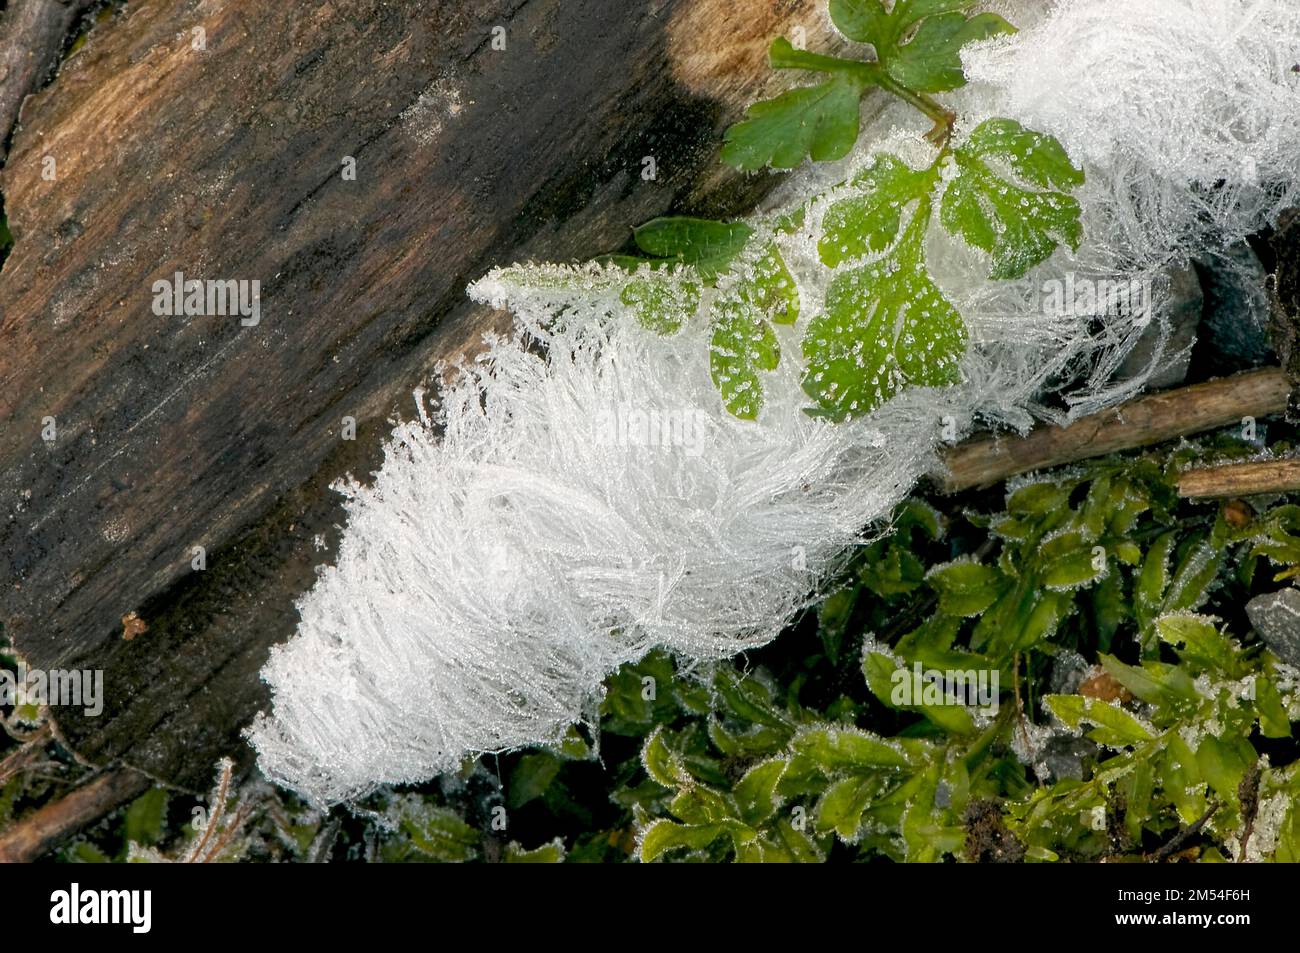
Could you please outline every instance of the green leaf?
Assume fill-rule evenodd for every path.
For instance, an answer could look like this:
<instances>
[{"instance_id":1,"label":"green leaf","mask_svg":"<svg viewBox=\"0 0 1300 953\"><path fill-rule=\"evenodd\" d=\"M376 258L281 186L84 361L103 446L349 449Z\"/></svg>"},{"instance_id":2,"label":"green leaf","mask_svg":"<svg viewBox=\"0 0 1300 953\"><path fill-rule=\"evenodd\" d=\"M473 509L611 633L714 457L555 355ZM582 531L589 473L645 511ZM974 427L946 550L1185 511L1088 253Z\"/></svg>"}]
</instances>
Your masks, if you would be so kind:
<instances>
[{"instance_id":1,"label":"green leaf","mask_svg":"<svg viewBox=\"0 0 1300 953\"><path fill-rule=\"evenodd\" d=\"M668 275L652 274L632 278L620 292L620 300L634 311L640 323L648 329L664 335L675 333L698 310L700 302L700 286L694 282L678 279Z\"/></svg>"},{"instance_id":2,"label":"green leaf","mask_svg":"<svg viewBox=\"0 0 1300 953\"><path fill-rule=\"evenodd\" d=\"M1046 481L1027 484L1011 493L1006 502L1007 512L1016 516L1040 517L1058 511L1067 505L1070 493L1070 487L1057 482Z\"/></svg>"},{"instance_id":3,"label":"green leaf","mask_svg":"<svg viewBox=\"0 0 1300 953\"><path fill-rule=\"evenodd\" d=\"M1273 856L1274 863L1300 863L1300 799L1292 803L1280 828Z\"/></svg>"},{"instance_id":4,"label":"green leaf","mask_svg":"<svg viewBox=\"0 0 1300 953\"><path fill-rule=\"evenodd\" d=\"M669 850L683 847L694 850L703 849L728 832L728 827L723 824L695 825L683 825L664 819L660 819L651 824L642 836L640 848L640 854L642 862L651 862Z\"/></svg>"},{"instance_id":5,"label":"green leaf","mask_svg":"<svg viewBox=\"0 0 1300 953\"><path fill-rule=\"evenodd\" d=\"M1239 785L1255 759L1253 750L1245 739L1238 739L1239 744L1227 741L1211 735L1203 738L1197 749L1196 756L1202 777L1208 782L1221 799L1229 803L1237 804ZM1245 754L1246 750L1250 750L1250 755Z\"/></svg>"},{"instance_id":6,"label":"green leaf","mask_svg":"<svg viewBox=\"0 0 1300 953\"><path fill-rule=\"evenodd\" d=\"M144 846L155 845L161 838L165 820L165 814L168 797L165 788L153 788L132 802L126 811L125 822L126 839L130 842Z\"/></svg>"},{"instance_id":7,"label":"green leaf","mask_svg":"<svg viewBox=\"0 0 1300 953\"><path fill-rule=\"evenodd\" d=\"M1261 732L1266 738L1291 738L1291 722L1280 694L1273 680L1261 672L1256 678L1255 685L1256 696L1255 705Z\"/></svg>"},{"instance_id":8,"label":"green leaf","mask_svg":"<svg viewBox=\"0 0 1300 953\"><path fill-rule=\"evenodd\" d=\"M1084 721L1095 726L1088 736L1100 744L1115 747L1125 747L1153 739L1151 732L1133 717L1115 705L1100 700L1078 695L1046 695L1042 700L1054 715L1070 728L1078 729Z\"/></svg>"},{"instance_id":9,"label":"green leaf","mask_svg":"<svg viewBox=\"0 0 1300 953\"><path fill-rule=\"evenodd\" d=\"M874 778L848 777L832 783L818 804L816 823L818 830L825 831L834 830L843 839L851 842L857 838L861 825L863 813L873 796L879 793L880 785Z\"/></svg>"},{"instance_id":10,"label":"green leaf","mask_svg":"<svg viewBox=\"0 0 1300 953\"><path fill-rule=\"evenodd\" d=\"M866 415L907 386L939 387L958 381L959 363L966 350L967 330L960 316L934 284L926 269L923 242L931 211L928 198L921 201L903 235L886 256L874 262L839 274L829 286L824 312L811 320L801 347L808 365L802 386L818 405L811 413L837 420Z\"/></svg>"},{"instance_id":11,"label":"green leaf","mask_svg":"<svg viewBox=\"0 0 1300 953\"><path fill-rule=\"evenodd\" d=\"M705 281L713 282L743 250L754 231L747 224L737 222L731 223L681 216L660 217L634 229L634 240L641 250L652 257L693 267Z\"/></svg>"},{"instance_id":12,"label":"green leaf","mask_svg":"<svg viewBox=\"0 0 1300 953\"><path fill-rule=\"evenodd\" d=\"M926 576L926 580L939 595L939 606L941 611L949 615L967 617L981 614L997 600L1003 589L1003 577L995 567L984 565L968 560L960 560L934 567Z\"/></svg>"},{"instance_id":13,"label":"green leaf","mask_svg":"<svg viewBox=\"0 0 1300 953\"><path fill-rule=\"evenodd\" d=\"M1071 591L1091 585L1106 574L1105 558L1096 559L1091 546L1079 531L1070 531L1055 535L1041 544L1038 554L1041 567L1041 582L1046 588L1059 591Z\"/></svg>"},{"instance_id":14,"label":"green leaf","mask_svg":"<svg viewBox=\"0 0 1300 953\"><path fill-rule=\"evenodd\" d=\"M975 0L897 0L888 12L879 0L831 0L829 9L833 23L847 38L874 46L878 61L895 81L917 92L937 92L955 89L966 84L958 52L966 43L996 35L1014 32L1014 28L999 16L986 13L968 19L963 11L974 5Z\"/></svg>"},{"instance_id":15,"label":"green leaf","mask_svg":"<svg viewBox=\"0 0 1300 953\"><path fill-rule=\"evenodd\" d=\"M817 85L793 89L773 99L757 102L748 109L747 119L727 129L721 156L723 162L743 170L755 170L768 166L779 169L795 169L808 155L815 161L835 161L848 154L858 137L860 125L860 102L867 83L861 78L849 73L840 73Z\"/></svg>"},{"instance_id":16,"label":"green leaf","mask_svg":"<svg viewBox=\"0 0 1300 953\"><path fill-rule=\"evenodd\" d=\"M908 760L897 744L860 730L840 727L806 729L797 735L793 743L795 752L810 758L826 772L848 771L853 772L868 772L880 769L900 769L908 766Z\"/></svg>"},{"instance_id":17,"label":"green leaf","mask_svg":"<svg viewBox=\"0 0 1300 953\"><path fill-rule=\"evenodd\" d=\"M823 235L818 246L820 261L833 269L846 260L883 251L897 239L905 205L927 195L934 179L929 170L916 171L891 154L880 154L850 183L860 194L831 204L823 219Z\"/></svg>"},{"instance_id":18,"label":"green leaf","mask_svg":"<svg viewBox=\"0 0 1300 953\"><path fill-rule=\"evenodd\" d=\"M959 52L968 43L1015 32L1014 28L1002 17L991 13L983 13L969 19L961 12L930 16L923 22L910 41L898 47L893 54L882 60L889 74L903 85L915 91L930 93L954 90L966 84Z\"/></svg>"},{"instance_id":19,"label":"green leaf","mask_svg":"<svg viewBox=\"0 0 1300 953\"><path fill-rule=\"evenodd\" d=\"M957 172L948 185L941 204L941 221L946 229L992 256L991 278L1008 279L1020 278L1032 267L1049 258L1061 241L1076 249L1082 237L1079 203L1061 190L1082 183L1083 173L1071 165L1056 139L1027 130L1011 119L990 119L977 128L968 140L952 152ZM1024 186L1003 175L996 166L1004 165Z\"/></svg>"},{"instance_id":20,"label":"green leaf","mask_svg":"<svg viewBox=\"0 0 1300 953\"><path fill-rule=\"evenodd\" d=\"M561 765L560 759L549 752L540 752L523 756L516 765L510 776L508 790L507 805L512 809L518 808L541 796L558 775Z\"/></svg>"},{"instance_id":21,"label":"green leaf","mask_svg":"<svg viewBox=\"0 0 1300 953\"><path fill-rule=\"evenodd\" d=\"M1146 662L1140 667L1130 666L1105 653L1099 655L1099 660L1106 671L1137 698L1150 704L1179 706L1197 702L1199 695L1189 675L1179 667L1156 662Z\"/></svg>"},{"instance_id":22,"label":"green leaf","mask_svg":"<svg viewBox=\"0 0 1300 953\"><path fill-rule=\"evenodd\" d=\"M562 863L565 858L565 848L562 840L558 837L551 842L531 850L525 850L517 842L511 842L505 850L504 863Z\"/></svg>"},{"instance_id":23,"label":"green leaf","mask_svg":"<svg viewBox=\"0 0 1300 953\"><path fill-rule=\"evenodd\" d=\"M647 772L653 780L665 787L672 789L692 784L693 779L678 755L668 747L664 729L660 727L655 730L647 740L642 752L642 762Z\"/></svg>"},{"instance_id":24,"label":"green leaf","mask_svg":"<svg viewBox=\"0 0 1300 953\"><path fill-rule=\"evenodd\" d=\"M415 849L428 857L441 862L464 862L475 858L480 839L478 832L450 809L425 804L417 796L405 803L401 813L401 829L406 833Z\"/></svg>"},{"instance_id":25,"label":"green leaf","mask_svg":"<svg viewBox=\"0 0 1300 953\"><path fill-rule=\"evenodd\" d=\"M1199 671L1214 671L1236 679L1244 674L1237 652L1230 640L1219 632L1211 618L1190 613L1162 615L1155 622L1156 631L1161 640L1178 648L1179 657Z\"/></svg>"},{"instance_id":26,"label":"green leaf","mask_svg":"<svg viewBox=\"0 0 1300 953\"><path fill-rule=\"evenodd\" d=\"M909 686L913 679L913 672L905 667L899 667L891 657L877 652L867 652L863 661L863 673L868 687L881 703L894 709L920 713L941 729L952 735L964 736L974 733L975 726L970 714L964 704L924 704L924 697L915 697L915 686L908 688L907 692L911 697L910 704L901 699L902 680L906 679ZM964 666L956 670L966 671Z\"/></svg>"},{"instance_id":27,"label":"green leaf","mask_svg":"<svg viewBox=\"0 0 1300 953\"><path fill-rule=\"evenodd\" d=\"M1169 561L1171 552L1177 539L1177 534L1171 531L1160 535L1150 547L1137 577L1134 590L1134 604L1135 616L1141 629L1145 630L1153 625L1160 611L1166 589L1169 583Z\"/></svg>"},{"instance_id":28,"label":"green leaf","mask_svg":"<svg viewBox=\"0 0 1300 953\"><path fill-rule=\"evenodd\" d=\"M780 347L772 325L744 294L737 294L715 305L713 331L710 343L710 368L712 381L719 391L727 410L735 416L744 419L756 419L764 402L760 372L773 370L779 365Z\"/></svg>"},{"instance_id":29,"label":"green leaf","mask_svg":"<svg viewBox=\"0 0 1300 953\"><path fill-rule=\"evenodd\" d=\"M1205 811L1205 801L1203 781L1197 759L1189 746L1177 732L1167 733L1166 750L1160 763L1161 777L1161 788L1174 805L1183 823L1190 824L1196 821Z\"/></svg>"},{"instance_id":30,"label":"green leaf","mask_svg":"<svg viewBox=\"0 0 1300 953\"><path fill-rule=\"evenodd\" d=\"M740 814L740 819L750 826L757 826L770 818L776 807L776 787L786 767L786 762L782 760L772 760L755 766L745 773L733 790L733 796Z\"/></svg>"},{"instance_id":31,"label":"green leaf","mask_svg":"<svg viewBox=\"0 0 1300 953\"><path fill-rule=\"evenodd\" d=\"M743 284L744 294L748 296L750 303L776 324L795 324L800 312L800 297L798 287L785 262L775 244L770 244L753 265L743 269L740 278Z\"/></svg>"}]
</instances>

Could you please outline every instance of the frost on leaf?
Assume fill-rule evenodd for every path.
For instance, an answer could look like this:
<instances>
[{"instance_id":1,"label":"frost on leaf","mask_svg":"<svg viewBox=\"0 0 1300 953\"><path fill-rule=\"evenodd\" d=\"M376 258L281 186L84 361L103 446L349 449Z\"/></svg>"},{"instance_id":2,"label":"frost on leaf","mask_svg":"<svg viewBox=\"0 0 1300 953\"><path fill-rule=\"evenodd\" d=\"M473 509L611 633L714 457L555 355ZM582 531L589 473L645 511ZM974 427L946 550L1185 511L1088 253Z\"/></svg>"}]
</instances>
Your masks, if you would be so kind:
<instances>
[{"instance_id":1,"label":"frost on leaf","mask_svg":"<svg viewBox=\"0 0 1300 953\"><path fill-rule=\"evenodd\" d=\"M769 243L753 263L734 266L736 282L720 294L712 309L713 328L710 343L710 366L712 379L730 413L743 419L755 419L764 402L759 372L776 370L780 359L780 348L772 323L793 324L800 314L800 299L797 285L775 244Z\"/></svg>"},{"instance_id":2,"label":"frost on leaf","mask_svg":"<svg viewBox=\"0 0 1300 953\"><path fill-rule=\"evenodd\" d=\"M1007 21L996 14L984 13L968 18L965 11L975 5L975 0L896 0L888 11L881 0L830 0L830 15L836 27L850 40L871 44L875 49L878 61L892 79L915 91L929 93L953 90L966 84L959 52L966 43L1016 31Z\"/></svg>"},{"instance_id":3,"label":"frost on leaf","mask_svg":"<svg viewBox=\"0 0 1300 953\"><path fill-rule=\"evenodd\" d=\"M772 326L748 294L739 291L723 298L715 305L713 330L710 343L710 365L712 380L718 389L729 412L742 419L756 419L763 402L762 387L758 372L774 370L778 366L780 354L779 344Z\"/></svg>"},{"instance_id":4,"label":"frost on leaf","mask_svg":"<svg viewBox=\"0 0 1300 953\"><path fill-rule=\"evenodd\" d=\"M931 178L928 172L914 170L892 155L882 153L850 183L862 193L830 205L823 220L823 234L818 246L820 260L831 269L848 259L883 251L897 238L905 205L922 197L929 191Z\"/></svg>"},{"instance_id":5,"label":"frost on leaf","mask_svg":"<svg viewBox=\"0 0 1300 953\"><path fill-rule=\"evenodd\" d=\"M967 332L960 315L934 284L925 268L924 237L930 214L930 199L923 198L901 238L883 258L840 274L832 282L827 293L824 312L811 321L802 346L808 365L802 386L818 405L810 412L837 420L868 414L906 386L941 386L957 382L959 362L966 348Z\"/></svg>"},{"instance_id":6,"label":"frost on leaf","mask_svg":"<svg viewBox=\"0 0 1300 953\"><path fill-rule=\"evenodd\" d=\"M992 256L991 278L1010 279L1020 278L1032 267L1047 259L1062 240L1076 250L1082 237L1079 203L1063 191L1083 184L1083 172L1073 166L1061 145L1052 137L1034 132L1009 119L991 119L980 125L965 143L952 152L958 170L942 200L941 220L944 227ZM1004 176L999 167L1007 169L1023 186Z\"/></svg>"},{"instance_id":7,"label":"frost on leaf","mask_svg":"<svg viewBox=\"0 0 1300 953\"><path fill-rule=\"evenodd\" d=\"M698 308L700 303L700 285L694 281L675 279L671 276L652 273L633 278L624 286L620 294L620 301L632 309L638 320L644 327L661 334L674 334Z\"/></svg>"}]
</instances>

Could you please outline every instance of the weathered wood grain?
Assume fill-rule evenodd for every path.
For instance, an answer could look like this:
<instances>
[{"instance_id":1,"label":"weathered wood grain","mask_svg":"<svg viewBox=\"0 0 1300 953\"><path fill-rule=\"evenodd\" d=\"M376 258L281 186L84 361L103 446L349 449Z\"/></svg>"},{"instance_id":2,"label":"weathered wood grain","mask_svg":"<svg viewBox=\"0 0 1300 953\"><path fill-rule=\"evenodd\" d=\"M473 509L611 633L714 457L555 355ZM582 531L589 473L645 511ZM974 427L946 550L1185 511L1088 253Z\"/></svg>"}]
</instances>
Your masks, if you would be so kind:
<instances>
[{"instance_id":1,"label":"weathered wood grain","mask_svg":"<svg viewBox=\"0 0 1300 953\"><path fill-rule=\"evenodd\" d=\"M794 25L805 26L811 46L824 46L825 26L815 0L646 0L614 5L592 0L331 0L306 6L276 0L146 0L130 4L63 66L55 83L26 102L2 180L15 246L0 275L0 610L5 633L34 666L104 668L108 705L99 719L66 709L54 713L66 742L92 762L122 761L157 778L201 786L266 696L256 676L270 646L293 633L296 599L331 553L342 511L327 485L342 473L373 470L392 416L414 412L410 394L438 359L464 352L507 319L469 306L463 286L492 266L524 258L581 259L622 245L632 225L670 210L724 215L750 207L778 178L715 173L720 133L746 102L774 87L763 56L769 38ZM245 328L236 317L166 317L153 314L151 285L180 271L190 278L261 281L261 324ZM149 630L124 641L120 619L134 610ZM340 439L344 416L359 422L356 441ZM207 548L207 570L191 570L194 546ZM642 179L645 156L656 158L657 180ZM356 182L340 175L348 156L356 158ZM492 28L505 28L506 49L493 49ZM53 417L57 437L42 440L43 420Z\"/></svg>"},{"instance_id":2,"label":"weathered wood grain","mask_svg":"<svg viewBox=\"0 0 1300 953\"><path fill-rule=\"evenodd\" d=\"M1300 492L1300 459L1277 460L1249 462L1193 469L1185 472L1178 478L1178 491L1181 496L1204 499L1248 497L1258 495Z\"/></svg>"},{"instance_id":3,"label":"weathered wood grain","mask_svg":"<svg viewBox=\"0 0 1300 953\"><path fill-rule=\"evenodd\" d=\"M1286 373L1281 368L1268 368L1142 396L1114 408L1084 417L1066 427L1043 426L1023 436L999 436L975 439L952 448L944 456L945 473L938 477L944 491L953 492L992 485L1015 475L1154 444L1240 423L1246 417L1264 417L1285 412L1290 388Z\"/></svg>"}]
</instances>

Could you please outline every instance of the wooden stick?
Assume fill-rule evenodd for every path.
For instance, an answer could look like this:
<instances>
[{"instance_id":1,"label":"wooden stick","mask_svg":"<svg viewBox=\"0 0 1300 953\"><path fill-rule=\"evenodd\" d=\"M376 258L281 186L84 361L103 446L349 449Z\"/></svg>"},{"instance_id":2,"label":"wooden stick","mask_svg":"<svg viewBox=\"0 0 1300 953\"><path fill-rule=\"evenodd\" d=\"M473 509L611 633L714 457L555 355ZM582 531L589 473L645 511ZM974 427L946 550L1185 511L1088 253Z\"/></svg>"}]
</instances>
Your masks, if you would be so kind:
<instances>
[{"instance_id":1,"label":"wooden stick","mask_svg":"<svg viewBox=\"0 0 1300 953\"><path fill-rule=\"evenodd\" d=\"M27 863L44 854L58 841L68 836L146 790L150 785L149 779L139 772L124 768L103 773L60 799L46 805L22 818L0 834L0 863Z\"/></svg>"},{"instance_id":2,"label":"wooden stick","mask_svg":"<svg viewBox=\"0 0 1300 953\"><path fill-rule=\"evenodd\" d=\"M1214 498L1231 498L1300 491L1300 457L1281 460L1230 464L1187 471L1179 477L1178 490L1182 497L1207 499Z\"/></svg>"},{"instance_id":3,"label":"wooden stick","mask_svg":"<svg viewBox=\"0 0 1300 953\"><path fill-rule=\"evenodd\" d=\"M946 454L947 475L941 478L942 488L948 493L992 485L1014 475L1153 444L1240 423L1246 417L1262 417L1285 412L1291 387L1282 368L1268 368L1140 397L1123 405L1085 417L1066 427L1044 426L1023 437L991 437L960 444Z\"/></svg>"}]
</instances>

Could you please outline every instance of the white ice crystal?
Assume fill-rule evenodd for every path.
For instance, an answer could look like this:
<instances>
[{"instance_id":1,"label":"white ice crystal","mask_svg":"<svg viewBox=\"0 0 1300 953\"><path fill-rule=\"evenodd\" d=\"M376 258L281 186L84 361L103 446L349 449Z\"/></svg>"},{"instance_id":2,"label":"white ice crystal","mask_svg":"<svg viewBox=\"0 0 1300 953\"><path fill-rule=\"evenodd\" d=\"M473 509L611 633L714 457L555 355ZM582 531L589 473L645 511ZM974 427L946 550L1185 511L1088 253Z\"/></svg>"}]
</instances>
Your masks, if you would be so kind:
<instances>
[{"instance_id":1,"label":"white ice crystal","mask_svg":"<svg viewBox=\"0 0 1300 953\"><path fill-rule=\"evenodd\" d=\"M302 600L299 633L275 651L263 674L274 690L274 707L249 732L266 774L322 804L351 799L383 783L421 780L455 767L468 755L554 741L591 710L607 673L660 645L693 660L724 657L773 639L865 532L937 464L940 440L981 420L1024 428L1036 417L1062 417L1041 401L1054 392L1078 415L1128 396L1143 380L1116 381L1113 374L1151 321L1160 332L1166 268L1255 232L1298 199L1300 11L1293 0L1078 0L1055 5L991 3L1024 29L968 52L973 84L951 98L969 127L989 116L1008 116L1059 138L1084 170L1084 243L1075 254L1062 249L1019 282L989 282L980 255L935 228L928 255L936 280L967 322L971 342L956 387L905 391L865 419L837 426L805 416L798 338L823 299L828 272L815 259L824 202L813 204L803 233L777 239L803 299L799 326L779 331L783 360L765 379L765 403L756 423L727 414L709 375L707 307L667 338L644 329L621 303L611 276L595 266L495 271L470 289L477 299L516 313L517 335L498 339L443 392L437 418L398 426L373 486L347 485L349 524L337 560ZM784 192L788 208L803 202L882 149L928 163L919 135L929 124L900 107L887 109L865 131L859 152L847 162L803 171ZM1153 313L1045 312L1041 303L1045 281L1076 277L1150 281Z\"/></svg>"}]
</instances>

